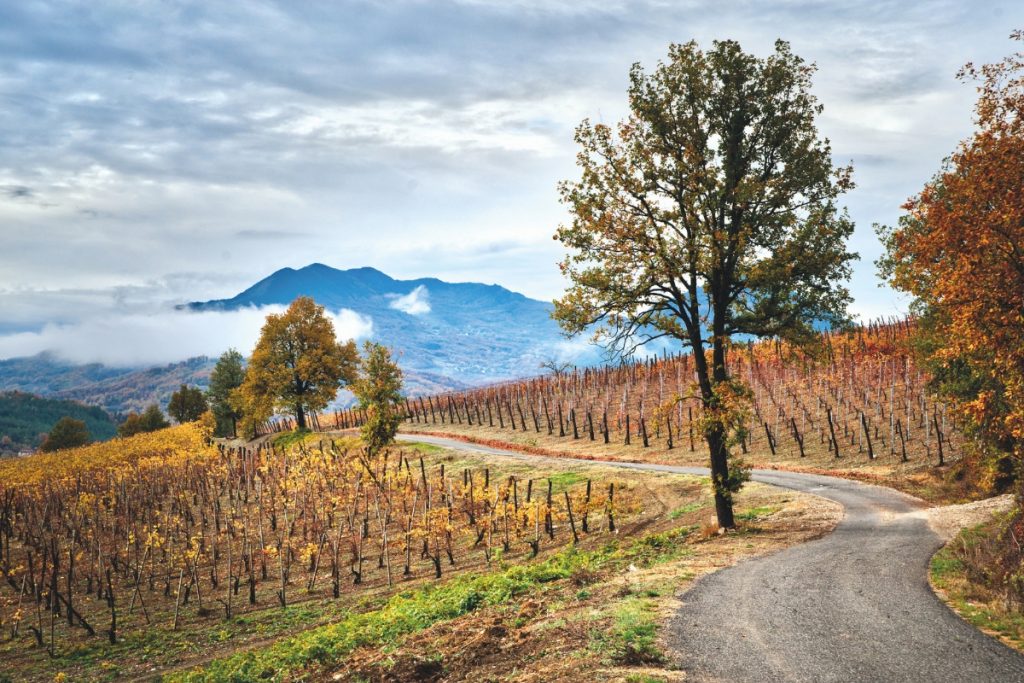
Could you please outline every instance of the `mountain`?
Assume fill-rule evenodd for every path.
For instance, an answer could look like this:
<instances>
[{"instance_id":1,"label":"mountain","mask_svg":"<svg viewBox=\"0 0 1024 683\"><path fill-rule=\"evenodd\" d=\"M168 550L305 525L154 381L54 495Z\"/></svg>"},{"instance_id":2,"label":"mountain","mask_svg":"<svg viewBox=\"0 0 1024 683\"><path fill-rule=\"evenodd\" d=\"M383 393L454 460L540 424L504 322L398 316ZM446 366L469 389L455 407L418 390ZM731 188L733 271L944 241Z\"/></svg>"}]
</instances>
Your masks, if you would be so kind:
<instances>
[{"instance_id":1,"label":"mountain","mask_svg":"<svg viewBox=\"0 0 1024 683\"><path fill-rule=\"evenodd\" d=\"M75 401L44 398L19 391L0 392L0 454L36 448L42 441L41 435L49 431L60 418L66 416L85 421L93 440L103 440L111 438L116 434L116 424L109 414L97 406L87 406Z\"/></svg>"},{"instance_id":2,"label":"mountain","mask_svg":"<svg viewBox=\"0 0 1024 683\"><path fill-rule=\"evenodd\" d=\"M318 263L299 269L283 268L229 299L190 303L180 307L191 311L230 310L276 304L286 305L301 295L309 296L332 311L348 309L372 322L372 337L394 349L405 374L405 392L412 396L464 389L471 385L538 373L541 360L563 356L561 333L550 317L551 305L496 286L476 283L451 283L433 278L398 280L372 268L338 270ZM0 360L0 390L14 390L97 405L116 415L138 410L155 401L165 407L172 392L184 383L205 388L215 360L201 357L152 368L111 367L98 364L75 365L46 352L34 356ZM590 358L578 355L570 360L581 363L596 359L596 353Z\"/></svg>"},{"instance_id":3,"label":"mountain","mask_svg":"<svg viewBox=\"0 0 1024 683\"><path fill-rule=\"evenodd\" d=\"M234 310L249 306L286 305L299 296L309 296L330 310L349 309L372 320L374 338L396 350L403 368L412 371L430 373L473 384L538 373L540 361L558 355L562 338L557 324L549 317L553 306L494 285L474 283L451 283L432 278L399 281L374 268L339 270L317 263L299 269L283 268L232 298L188 304L191 310Z\"/></svg>"}]
</instances>

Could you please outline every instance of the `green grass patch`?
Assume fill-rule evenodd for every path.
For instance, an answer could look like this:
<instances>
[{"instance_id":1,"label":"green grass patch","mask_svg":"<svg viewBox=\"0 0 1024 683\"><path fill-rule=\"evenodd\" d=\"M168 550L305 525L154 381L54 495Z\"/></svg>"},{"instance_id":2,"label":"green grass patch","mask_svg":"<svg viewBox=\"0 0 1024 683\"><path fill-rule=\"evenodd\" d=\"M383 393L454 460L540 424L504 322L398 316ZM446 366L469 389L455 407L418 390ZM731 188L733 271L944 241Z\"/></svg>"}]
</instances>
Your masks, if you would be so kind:
<instances>
[{"instance_id":1,"label":"green grass patch","mask_svg":"<svg viewBox=\"0 0 1024 683\"><path fill-rule=\"evenodd\" d=\"M709 503L697 501L671 511L669 514L669 519L675 520L684 515L692 513L707 507Z\"/></svg>"},{"instance_id":2,"label":"green grass patch","mask_svg":"<svg viewBox=\"0 0 1024 683\"><path fill-rule=\"evenodd\" d=\"M271 440L274 446L280 448L287 449L305 441L314 435L309 429L297 429L289 432L283 432L274 436Z\"/></svg>"},{"instance_id":3,"label":"green grass patch","mask_svg":"<svg viewBox=\"0 0 1024 683\"><path fill-rule=\"evenodd\" d=\"M663 663L667 659L656 643L658 624L654 615L656 605L652 596L630 596L616 604L611 613L612 625L608 631L594 631L591 635L591 649L600 654L605 655L609 662L621 665L646 665Z\"/></svg>"},{"instance_id":4,"label":"green grass patch","mask_svg":"<svg viewBox=\"0 0 1024 683\"><path fill-rule=\"evenodd\" d=\"M444 452L446 448L432 444L419 442L409 442L403 441L398 445L403 449L409 449L427 455L431 455Z\"/></svg>"},{"instance_id":5,"label":"green grass patch","mask_svg":"<svg viewBox=\"0 0 1024 683\"><path fill-rule=\"evenodd\" d=\"M552 483L553 490L560 492L575 484L586 481L587 477L579 473L570 471L566 471L551 475L549 478Z\"/></svg>"},{"instance_id":6,"label":"green grass patch","mask_svg":"<svg viewBox=\"0 0 1024 683\"><path fill-rule=\"evenodd\" d=\"M735 517L738 519L748 521L752 521L769 516L779 511L782 507L778 506L763 506L761 507L756 507L736 514Z\"/></svg>"}]
</instances>

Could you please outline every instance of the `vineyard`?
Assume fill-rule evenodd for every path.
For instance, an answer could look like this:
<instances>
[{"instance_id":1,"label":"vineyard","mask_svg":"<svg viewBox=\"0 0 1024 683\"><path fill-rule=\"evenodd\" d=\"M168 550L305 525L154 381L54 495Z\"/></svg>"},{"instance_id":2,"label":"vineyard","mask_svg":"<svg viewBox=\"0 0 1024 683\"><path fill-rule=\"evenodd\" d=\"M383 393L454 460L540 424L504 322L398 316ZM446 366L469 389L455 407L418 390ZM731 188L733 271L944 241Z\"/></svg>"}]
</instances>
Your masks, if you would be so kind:
<instances>
[{"instance_id":1,"label":"vineyard","mask_svg":"<svg viewBox=\"0 0 1024 683\"><path fill-rule=\"evenodd\" d=\"M456 470L444 461L429 465L417 450L394 450L371 461L353 439L325 440L280 449L269 440L250 448L230 449L211 444L199 426L187 425L156 433L0 464L0 621L8 640L53 656L96 643L117 643L158 627L177 631L186 621L215 622L258 610L281 610L294 603L334 598L370 587L386 591L414 579L438 580L451 571L487 567L497 560L526 560L548 550L611 532L640 513L641 500L628 484L571 477L523 478L469 464Z\"/></svg>"},{"instance_id":2,"label":"vineyard","mask_svg":"<svg viewBox=\"0 0 1024 683\"><path fill-rule=\"evenodd\" d=\"M928 394L926 374L913 363L908 344L912 321L868 325L843 333L822 333L820 354L814 357L775 341L733 345L728 355L734 377L742 380L751 390L750 406L735 454L754 464L786 463L828 469L893 465L906 470L947 463L961 455L965 438L945 405ZM587 368L464 391L411 399L406 405L406 431L447 432L469 438L509 442L538 453L562 453L610 459L706 464L707 448L701 435L701 409L690 355L668 355L599 368ZM347 412L330 418L358 422L358 414Z\"/></svg>"}]
</instances>

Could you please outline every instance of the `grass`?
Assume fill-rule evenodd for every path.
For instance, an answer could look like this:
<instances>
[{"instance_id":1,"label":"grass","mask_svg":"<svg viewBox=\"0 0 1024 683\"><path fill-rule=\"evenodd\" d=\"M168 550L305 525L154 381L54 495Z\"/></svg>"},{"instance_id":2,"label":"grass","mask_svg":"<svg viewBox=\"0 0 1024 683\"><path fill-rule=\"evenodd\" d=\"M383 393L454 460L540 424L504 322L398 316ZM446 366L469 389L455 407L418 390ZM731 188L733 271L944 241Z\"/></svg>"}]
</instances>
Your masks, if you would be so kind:
<instances>
[{"instance_id":1,"label":"grass","mask_svg":"<svg viewBox=\"0 0 1024 683\"><path fill-rule=\"evenodd\" d=\"M297 429L289 432L283 432L272 437L272 442L277 448L287 449L304 442L315 435L309 429Z\"/></svg>"},{"instance_id":2,"label":"grass","mask_svg":"<svg viewBox=\"0 0 1024 683\"><path fill-rule=\"evenodd\" d=\"M667 557L666 553L652 554L652 549L661 548L662 540L649 543L640 543L628 551L620 551L615 541L595 551L564 550L543 561L510 567L495 573L463 575L441 585L432 584L392 596L380 608L361 613L347 615L335 622L274 643L260 650L241 653L213 661L204 668L168 676L167 680L193 683L213 681L274 681L290 679L299 673L320 670L341 664L357 647L385 647L395 646L403 636L426 628L436 623L457 618L482 608L507 604L528 591L542 589L546 584L569 578L577 571L606 565L610 562L641 561ZM654 656L653 637L654 621L647 625L639 616L642 611L638 605L622 614L617 631L617 642L623 653L636 651L639 656Z\"/></svg>"},{"instance_id":3,"label":"grass","mask_svg":"<svg viewBox=\"0 0 1024 683\"><path fill-rule=\"evenodd\" d=\"M931 583L950 606L964 619L979 629L995 635L1008 645L1020 651L1024 651L1024 614L1010 609L986 587L978 584L970 579L966 562L957 552L961 549L970 549L989 533L995 533L996 523L986 523L963 531L933 556L930 565L930 575Z\"/></svg>"},{"instance_id":4,"label":"grass","mask_svg":"<svg viewBox=\"0 0 1024 683\"><path fill-rule=\"evenodd\" d=\"M437 454L447 451L444 447L426 443L418 442L406 442L404 441L399 444L400 449L408 449L427 455Z\"/></svg>"},{"instance_id":5,"label":"grass","mask_svg":"<svg viewBox=\"0 0 1024 683\"><path fill-rule=\"evenodd\" d=\"M656 603L652 595L629 596L615 605L611 612L612 624L608 631L596 631L592 633L591 650L604 655L610 664L633 666L639 665L662 664L667 658L657 645L658 623L656 616Z\"/></svg>"},{"instance_id":6,"label":"grass","mask_svg":"<svg viewBox=\"0 0 1024 683\"><path fill-rule=\"evenodd\" d=\"M735 517L738 519L748 521L754 521L760 518L769 516L779 511L782 508L778 506L764 506L753 508L742 512L736 513Z\"/></svg>"},{"instance_id":7,"label":"grass","mask_svg":"<svg viewBox=\"0 0 1024 683\"><path fill-rule=\"evenodd\" d=\"M552 476L548 477L552 483L553 492L560 492L575 484L585 481L587 477L577 472L571 471L565 471L550 475Z\"/></svg>"},{"instance_id":8,"label":"grass","mask_svg":"<svg viewBox=\"0 0 1024 683\"><path fill-rule=\"evenodd\" d=\"M246 682L290 680L300 674L322 671L341 665L348 655L359 647L394 648L406 636L440 622L454 619L481 609L512 604L528 593L602 569L639 565L645 567L670 561L694 552L682 543L693 528L686 527L648 535L624 549L614 540L595 550L565 549L540 562L510 566L493 573L460 575L443 584L431 584L393 596L374 609L342 616L335 622L271 644L260 650L235 654L212 662L203 668L167 676L167 680L194 683L218 681ZM652 608L657 591L646 591L613 605L613 627L598 647L614 662L661 663L665 655L656 647L657 623Z\"/></svg>"},{"instance_id":9,"label":"grass","mask_svg":"<svg viewBox=\"0 0 1024 683\"><path fill-rule=\"evenodd\" d=\"M700 510L708 506L708 503L697 501L671 511L669 514L669 518L673 520L677 519L683 516Z\"/></svg>"}]
</instances>

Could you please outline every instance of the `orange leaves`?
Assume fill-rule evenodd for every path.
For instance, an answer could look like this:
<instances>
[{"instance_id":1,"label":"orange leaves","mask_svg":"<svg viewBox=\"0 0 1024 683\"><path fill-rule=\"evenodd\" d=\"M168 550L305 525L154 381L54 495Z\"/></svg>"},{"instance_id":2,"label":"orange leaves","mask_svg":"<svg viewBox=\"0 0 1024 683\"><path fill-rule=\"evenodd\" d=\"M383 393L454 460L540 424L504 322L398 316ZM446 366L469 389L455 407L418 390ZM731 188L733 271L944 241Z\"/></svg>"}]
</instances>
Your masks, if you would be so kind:
<instances>
[{"instance_id":1,"label":"orange leaves","mask_svg":"<svg viewBox=\"0 0 1024 683\"><path fill-rule=\"evenodd\" d=\"M958 361L965 363L976 381L985 386L970 395L958 396L961 410L975 422L993 431L987 435L1006 446L1005 438L1015 436L1005 425L1024 417L1024 395L1018 390L1024 383L1024 210L1024 55L1017 53L1000 62L979 67L967 65L960 75L980 80L976 113L977 133L960 145L945 167L919 194L903 206L907 212L897 228L883 233L889 255L882 261L894 286L915 295L931 314L934 327L929 358L948 367Z\"/></svg>"}]
</instances>

